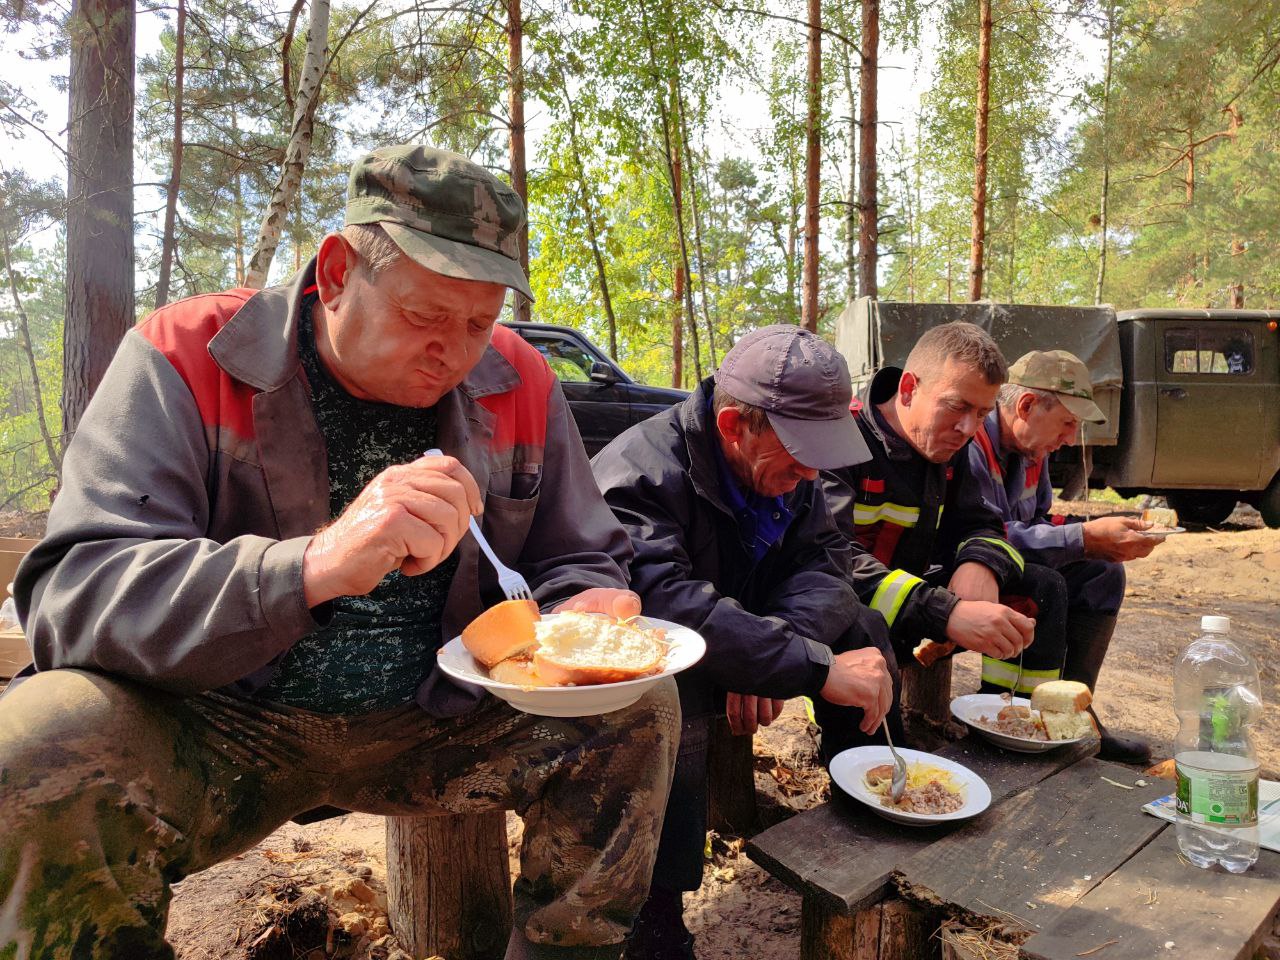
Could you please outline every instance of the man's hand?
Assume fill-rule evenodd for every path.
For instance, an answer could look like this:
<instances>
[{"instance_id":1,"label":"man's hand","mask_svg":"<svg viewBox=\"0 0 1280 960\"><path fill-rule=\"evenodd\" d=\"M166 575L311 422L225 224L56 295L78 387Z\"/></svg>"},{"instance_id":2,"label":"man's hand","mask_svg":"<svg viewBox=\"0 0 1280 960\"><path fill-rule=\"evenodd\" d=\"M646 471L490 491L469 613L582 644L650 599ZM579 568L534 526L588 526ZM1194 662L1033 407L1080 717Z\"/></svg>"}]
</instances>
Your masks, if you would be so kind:
<instances>
[{"instance_id":1,"label":"man's hand","mask_svg":"<svg viewBox=\"0 0 1280 960\"><path fill-rule=\"evenodd\" d=\"M999 600L999 586L994 573L987 567L982 564L970 561L959 565L953 573L948 585L948 589L965 601L984 601L993 603Z\"/></svg>"},{"instance_id":2,"label":"man's hand","mask_svg":"<svg viewBox=\"0 0 1280 960\"><path fill-rule=\"evenodd\" d=\"M393 569L411 576L429 572L449 556L468 529L469 518L482 512L483 506L477 484L467 469L453 457L433 456L390 467L374 478L332 523L313 536L302 558L305 602L312 607L339 596L360 596L368 593Z\"/></svg>"},{"instance_id":3,"label":"man's hand","mask_svg":"<svg viewBox=\"0 0 1280 960\"><path fill-rule=\"evenodd\" d=\"M1018 655L1023 648L1031 644L1034 635L1035 621L1000 603L961 600L954 608L947 622L946 633L948 639L967 649L976 651L998 659L1008 659Z\"/></svg>"},{"instance_id":4,"label":"man's hand","mask_svg":"<svg viewBox=\"0 0 1280 960\"><path fill-rule=\"evenodd\" d=\"M628 590L609 588L590 588L566 600L554 608L553 612L566 612L571 611L606 614L619 619L626 619L641 614L641 601L638 595Z\"/></svg>"},{"instance_id":5,"label":"man's hand","mask_svg":"<svg viewBox=\"0 0 1280 960\"><path fill-rule=\"evenodd\" d=\"M864 713L860 729L867 734L874 732L891 708L893 699L892 679L883 655L874 647L840 653L833 658L826 683L821 691L821 697L836 705L861 707Z\"/></svg>"},{"instance_id":6,"label":"man's hand","mask_svg":"<svg viewBox=\"0 0 1280 960\"><path fill-rule=\"evenodd\" d=\"M1113 562L1123 562L1148 556L1157 545L1162 542L1161 538L1144 536L1137 531L1148 529L1150 525L1136 518L1124 517L1105 517L1083 522L1082 527L1085 553L1089 556Z\"/></svg>"},{"instance_id":7,"label":"man's hand","mask_svg":"<svg viewBox=\"0 0 1280 960\"><path fill-rule=\"evenodd\" d=\"M731 693L726 696L726 714L733 735L752 735L761 726L768 726L780 715L785 705L785 700Z\"/></svg>"}]
</instances>

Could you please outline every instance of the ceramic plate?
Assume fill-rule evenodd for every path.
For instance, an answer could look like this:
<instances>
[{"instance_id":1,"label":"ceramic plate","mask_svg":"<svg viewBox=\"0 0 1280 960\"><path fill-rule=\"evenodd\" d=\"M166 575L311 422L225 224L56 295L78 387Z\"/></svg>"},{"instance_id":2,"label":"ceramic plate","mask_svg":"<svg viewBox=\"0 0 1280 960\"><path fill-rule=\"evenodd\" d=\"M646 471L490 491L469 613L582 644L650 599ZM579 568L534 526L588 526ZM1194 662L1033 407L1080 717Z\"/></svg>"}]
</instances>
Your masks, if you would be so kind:
<instances>
[{"instance_id":1,"label":"ceramic plate","mask_svg":"<svg viewBox=\"0 0 1280 960\"><path fill-rule=\"evenodd\" d=\"M494 681L463 645L460 636L450 640L439 652L439 664L443 672L457 680L482 687L521 711L532 714L557 717L593 716L625 708L633 703L662 678L673 675L697 663L705 653L705 640L694 631L670 622L650 617L643 617L644 626L665 630L669 648L664 669L661 673L637 679L605 684L529 688ZM550 619L556 615L549 614L542 619Z\"/></svg>"},{"instance_id":2,"label":"ceramic plate","mask_svg":"<svg viewBox=\"0 0 1280 960\"><path fill-rule=\"evenodd\" d=\"M866 785L865 775L868 770L881 764L893 762L888 746L865 746L844 750L831 761L830 776L844 792L867 805L876 813L892 821L917 826L923 826L967 819L984 811L991 803L991 793L984 780L966 767L954 761L931 754L909 749L899 749L898 753L907 764L923 763L950 771L960 785L964 801L963 807L953 812L945 814L921 814L897 810L883 805L881 796L871 791Z\"/></svg>"},{"instance_id":3,"label":"ceramic plate","mask_svg":"<svg viewBox=\"0 0 1280 960\"><path fill-rule=\"evenodd\" d=\"M1086 738L1052 741L1043 741L1009 735L995 731L980 723L980 718L984 715L994 718L1008 702L1001 694L982 693L957 697L951 701L951 712L954 717L991 742L1007 750L1025 753L1041 753L1069 744L1077 743ZM1030 706L1030 700L1024 697L1015 697L1012 702L1016 705Z\"/></svg>"},{"instance_id":4,"label":"ceramic plate","mask_svg":"<svg viewBox=\"0 0 1280 960\"><path fill-rule=\"evenodd\" d=\"M1178 534L1186 532L1185 527L1166 528L1158 530L1147 530L1137 531L1144 536L1161 539L1170 535Z\"/></svg>"}]
</instances>

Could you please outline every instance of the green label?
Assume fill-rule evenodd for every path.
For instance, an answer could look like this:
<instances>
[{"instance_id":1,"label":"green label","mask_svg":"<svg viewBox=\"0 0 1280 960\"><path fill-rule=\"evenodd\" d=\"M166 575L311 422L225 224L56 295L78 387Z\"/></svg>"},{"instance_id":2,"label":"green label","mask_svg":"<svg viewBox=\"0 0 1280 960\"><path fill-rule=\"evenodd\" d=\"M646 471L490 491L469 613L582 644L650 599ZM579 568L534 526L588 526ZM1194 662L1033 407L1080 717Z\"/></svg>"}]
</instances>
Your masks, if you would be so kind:
<instances>
[{"instance_id":1,"label":"green label","mask_svg":"<svg viewBox=\"0 0 1280 960\"><path fill-rule=\"evenodd\" d=\"M1230 826L1252 826L1257 823L1258 799L1258 778L1256 772L1204 771L1177 766L1177 781L1176 804L1177 813L1187 817L1195 823Z\"/></svg>"}]
</instances>

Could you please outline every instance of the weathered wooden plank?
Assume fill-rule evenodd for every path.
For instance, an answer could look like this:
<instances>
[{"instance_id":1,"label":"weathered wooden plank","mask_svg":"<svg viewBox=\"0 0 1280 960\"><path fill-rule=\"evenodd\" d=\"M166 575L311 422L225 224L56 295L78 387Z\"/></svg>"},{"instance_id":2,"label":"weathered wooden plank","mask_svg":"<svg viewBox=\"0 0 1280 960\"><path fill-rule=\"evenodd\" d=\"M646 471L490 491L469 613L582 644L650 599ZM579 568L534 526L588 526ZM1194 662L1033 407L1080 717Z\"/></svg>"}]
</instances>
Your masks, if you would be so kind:
<instances>
[{"instance_id":1,"label":"weathered wooden plank","mask_svg":"<svg viewBox=\"0 0 1280 960\"><path fill-rule=\"evenodd\" d=\"M883 898L891 870L913 854L947 834L956 827L913 828L890 823L833 787L833 800L756 835L746 846L748 855L764 869L804 895L826 901L833 908L850 914ZM985 779L993 794L993 807L1095 751L1096 743L1079 744L1036 755L1011 754L971 736L938 752L963 764Z\"/></svg>"},{"instance_id":2,"label":"weathered wooden plank","mask_svg":"<svg viewBox=\"0 0 1280 960\"><path fill-rule=\"evenodd\" d=\"M800 960L878 960L878 950L881 907L876 905L852 917L835 909L825 902L806 896L802 902Z\"/></svg>"},{"instance_id":3,"label":"weathered wooden plank","mask_svg":"<svg viewBox=\"0 0 1280 960\"><path fill-rule=\"evenodd\" d=\"M1025 943L1021 956L1027 960L1074 960L1082 954L1107 942L1108 946L1092 955L1096 960L1147 960L1164 956L1205 960L1248 960L1269 933L1280 903L1280 855L1263 849L1259 862L1245 874L1233 875L1219 869L1202 870L1178 858L1175 829L1168 827L1137 855L1058 918L1057 922Z\"/></svg>"}]
</instances>

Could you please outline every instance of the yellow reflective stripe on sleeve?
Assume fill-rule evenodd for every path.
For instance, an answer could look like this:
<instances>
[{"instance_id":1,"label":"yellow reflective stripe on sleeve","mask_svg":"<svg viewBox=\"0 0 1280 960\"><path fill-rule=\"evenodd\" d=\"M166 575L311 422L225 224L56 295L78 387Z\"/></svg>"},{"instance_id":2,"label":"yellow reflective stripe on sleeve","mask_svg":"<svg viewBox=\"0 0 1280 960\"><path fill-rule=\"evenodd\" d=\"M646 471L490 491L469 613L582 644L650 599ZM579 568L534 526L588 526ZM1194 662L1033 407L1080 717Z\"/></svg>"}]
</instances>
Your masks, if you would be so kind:
<instances>
[{"instance_id":1,"label":"yellow reflective stripe on sleeve","mask_svg":"<svg viewBox=\"0 0 1280 960\"><path fill-rule=\"evenodd\" d=\"M1018 666L1016 661L998 660L985 655L982 658L982 666L981 681L1007 689L1012 688L1017 678ZM1024 668L1021 681L1016 692L1030 694L1035 687L1044 682L1060 679L1061 671L1057 669L1033 670Z\"/></svg>"},{"instance_id":2,"label":"yellow reflective stripe on sleeve","mask_svg":"<svg viewBox=\"0 0 1280 960\"><path fill-rule=\"evenodd\" d=\"M957 550L957 554L965 548L969 543L978 542L986 543L997 547L1008 553L1020 572L1025 572L1025 563L1020 553L1014 547L1004 540L991 537L974 537L961 543Z\"/></svg>"},{"instance_id":3,"label":"yellow reflective stripe on sleeve","mask_svg":"<svg viewBox=\"0 0 1280 960\"><path fill-rule=\"evenodd\" d=\"M881 613L891 628L897 616L911 591L925 581L902 570L894 570L881 580L870 602L870 607Z\"/></svg>"},{"instance_id":4,"label":"yellow reflective stripe on sleeve","mask_svg":"<svg viewBox=\"0 0 1280 960\"><path fill-rule=\"evenodd\" d=\"M886 502L878 505L860 504L854 504L854 520L856 525L868 525L883 520L904 527L914 527L918 522L920 512L919 508Z\"/></svg>"},{"instance_id":5,"label":"yellow reflective stripe on sleeve","mask_svg":"<svg viewBox=\"0 0 1280 960\"><path fill-rule=\"evenodd\" d=\"M812 724L817 725L813 700L808 696L803 696L802 699L808 721Z\"/></svg>"}]
</instances>

